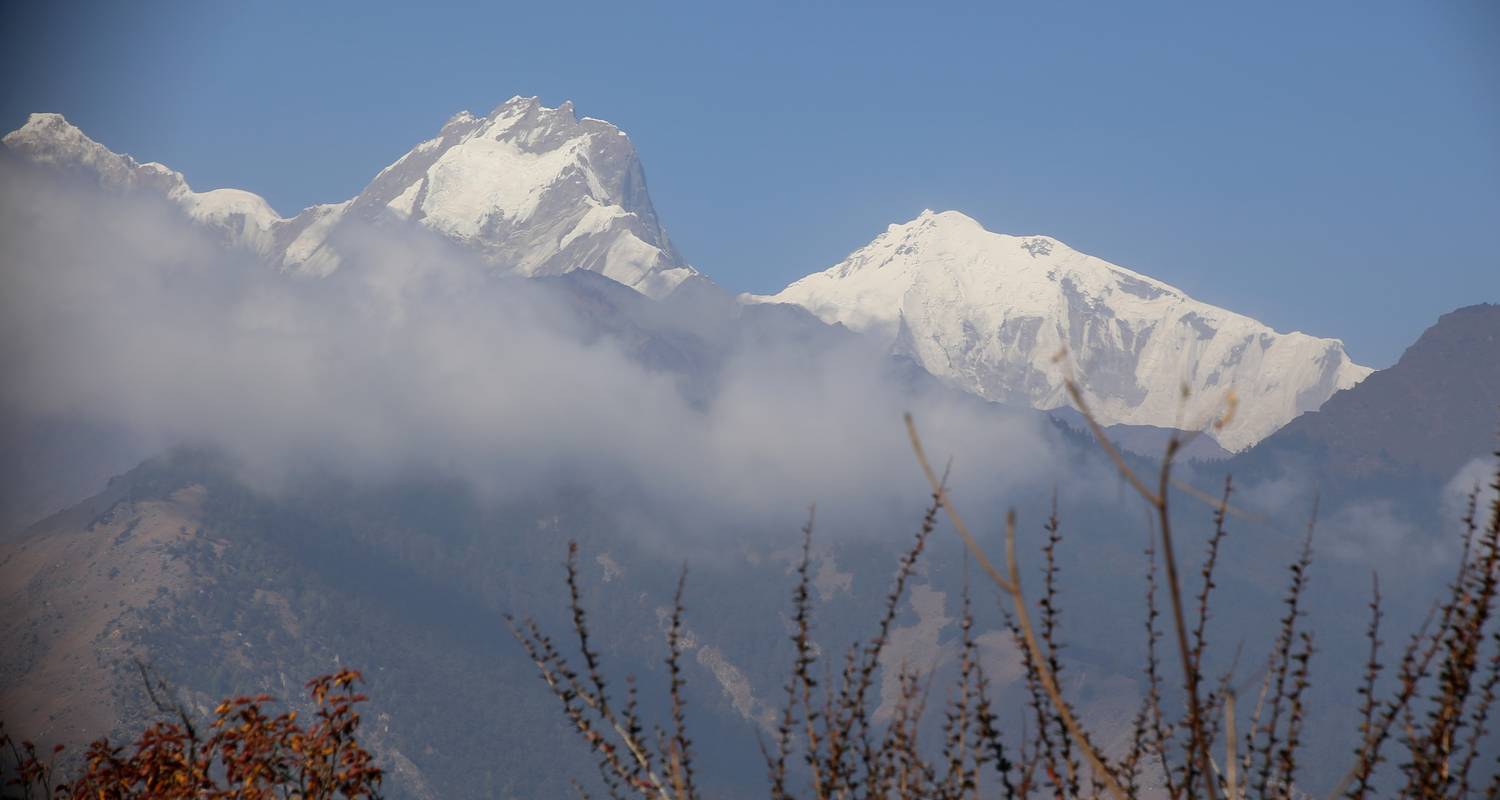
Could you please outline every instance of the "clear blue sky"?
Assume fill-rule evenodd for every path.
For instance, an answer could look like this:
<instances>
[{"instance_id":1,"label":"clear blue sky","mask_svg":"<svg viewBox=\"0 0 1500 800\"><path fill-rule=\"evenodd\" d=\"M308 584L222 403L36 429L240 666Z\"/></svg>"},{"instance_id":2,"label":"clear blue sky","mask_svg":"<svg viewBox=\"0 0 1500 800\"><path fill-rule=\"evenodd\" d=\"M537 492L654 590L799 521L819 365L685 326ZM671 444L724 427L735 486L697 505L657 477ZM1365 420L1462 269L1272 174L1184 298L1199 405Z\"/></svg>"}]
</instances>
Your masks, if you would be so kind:
<instances>
[{"instance_id":1,"label":"clear blue sky","mask_svg":"<svg viewBox=\"0 0 1500 800\"><path fill-rule=\"evenodd\" d=\"M6 3L0 7L0 125L12 130L32 111L60 111L106 146L182 170L196 189L235 186L262 193L281 213L353 195L373 175L461 108L484 112L516 93L576 102L580 114L610 119L630 133L643 159L657 209L686 258L731 290L767 291L836 262L879 232L928 208L962 210L998 232L1046 234L1278 327L1343 338L1358 361L1386 367L1440 312L1500 295L1500 2L1362 0L1355 2L1242 3L994 2L932 9L828 3L744 7L715 3L478 3L448 7L362 3Z\"/></svg>"}]
</instances>

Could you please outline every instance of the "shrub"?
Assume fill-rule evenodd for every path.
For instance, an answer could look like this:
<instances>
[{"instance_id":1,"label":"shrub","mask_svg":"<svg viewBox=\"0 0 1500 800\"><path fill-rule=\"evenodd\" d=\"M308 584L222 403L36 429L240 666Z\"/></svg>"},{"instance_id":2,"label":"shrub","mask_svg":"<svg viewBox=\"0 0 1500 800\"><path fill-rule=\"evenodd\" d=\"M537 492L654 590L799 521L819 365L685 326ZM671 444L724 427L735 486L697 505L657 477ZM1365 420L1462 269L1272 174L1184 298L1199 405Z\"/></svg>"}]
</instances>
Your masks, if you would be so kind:
<instances>
[{"instance_id":1,"label":"shrub","mask_svg":"<svg viewBox=\"0 0 1500 800\"><path fill-rule=\"evenodd\" d=\"M86 751L82 773L72 780L57 781L52 760L63 748L59 746L43 757L31 742L14 742L0 726L0 748L7 749L16 773L5 783L8 794L28 798L116 800L126 798L222 798L226 800L256 800L292 797L323 800L379 797L382 772L356 738L361 718L355 706L367 699L354 688L363 680L359 672L347 669L309 681L307 687L315 712L306 726L298 725L298 712L290 710L274 713L266 707L273 700L265 695L228 698L216 707L205 738L182 706L164 701L167 688L140 669L149 695L158 711L169 716L148 726L129 748L100 739L92 743Z\"/></svg>"},{"instance_id":2,"label":"shrub","mask_svg":"<svg viewBox=\"0 0 1500 800\"><path fill-rule=\"evenodd\" d=\"M1253 708L1240 706L1231 675L1206 674L1206 631L1221 543L1233 514L1231 481L1215 498L1172 480L1173 458L1187 441L1173 436L1153 483L1134 473L1095 423L1096 439L1151 512L1154 532L1145 584L1145 691L1125 754L1110 759L1097 745L1059 686L1056 548L1061 534L1055 509L1047 524L1043 591L1034 615L1021 583L1013 512L1005 518L1004 572L981 549L927 458L914 424L907 419L913 449L931 487L930 503L899 568L872 636L849 650L826 682L816 678L818 651L810 637L812 520L804 530L803 552L792 596L795 650L774 742L762 744L771 798L847 798L1108 797L1117 800L1162 794L1175 800L1301 797L1298 782L1314 637L1302 624L1313 525L1289 573L1277 634ZM1357 691L1360 719L1358 746L1331 796L1366 799L1394 789L1409 798L1500 797L1495 755L1481 753L1500 682L1500 634L1492 620L1500 578L1500 501L1489 509L1484 523L1471 495L1460 567L1445 596L1400 653L1393 689L1379 690L1384 665L1379 584L1373 586L1367 662ZM900 700L886 723L875 722L870 690L909 578L942 512L988 579L1009 598L1005 623L1024 656L1031 725L1003 731L978 654L967 586L964 592L958 674L942 717L939 743L918 740L929 693L919 673L900 668ZM532 619L509 622L573 727L598 757L598 770L610 796L684 800L698 797L684 711L679 641L684 611L680 581L667 636L671 730L647 735L638 712L636 685L628 680L623 706L612 697L581 606L575 544L569 547L565 578L581 672ZM1173 544L1172 489L1212 504L1215 520L1197 594L1185 597ZM1161 653L1158 596L1164 592L1179 685L1169 691ZM1093 425L1082 397L1073 399Z\"/></svg>"}]
</instances>

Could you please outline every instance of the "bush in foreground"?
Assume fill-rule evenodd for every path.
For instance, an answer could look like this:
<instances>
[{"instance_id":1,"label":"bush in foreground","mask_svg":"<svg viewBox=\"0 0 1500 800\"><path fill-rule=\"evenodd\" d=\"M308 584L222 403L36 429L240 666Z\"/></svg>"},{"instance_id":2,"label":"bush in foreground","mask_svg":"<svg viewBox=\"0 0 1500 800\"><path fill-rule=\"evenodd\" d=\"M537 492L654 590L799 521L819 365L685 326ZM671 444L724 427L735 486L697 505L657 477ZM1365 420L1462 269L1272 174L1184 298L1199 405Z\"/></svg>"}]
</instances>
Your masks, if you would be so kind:
<instances>
[{"instance_id":1,"label":"bush in foreground","mask_svg":"<svg viewBox=\"0 0 1500 800\"><path fill-rule=\"evenodd\" d=\"M72 780L58 780L51 762L62 747L42 756L31 742L14 742L0 727L0 747L5 749L16 772L5 784L7 796L67 800L131 798L221 798L231 800L378 798L383 773L357 739L360 717L355 706L366 699L354 688L362 679L359 673L349 669L310 680L307 686L315 711L306 726L299 725L297 711L270 712L271 697L263 695L226 699L217 706L205 732L200 731L185 707L164 701L165 687L142 671L150 699L167 718L151 724L129 748L97 739L86 751L82 773Z\"/></svg>"},{"instance_id":2,"label":"bush in foreground","mask_svg":"<svg viewBox=\"0 0 1500 800\"><path fill-rule=\"evenodd\" d=\"M854 798L878 800L1056 797L1263 799L1304 797L1298 784L1314 636L1300 624L1311 549L1306 545L1292 565L1273 647L1253 703L1240 703L1232 674L1207 675L1205 634L1220 551L1232 512L1230 483L1217 498L1177 487L1214 507L1214 526L1196 594L1185 596L1174 550L1170 510L1174 438L1152 484L1133 473L1099 430L1095 433L1123 476L1153 512L1155 531L1145 583L1145 691L1124 753L1104 754L1061 690L1055 551L1061 537L1056 511L1047 522L1042 591L1034 611L1021 586L1013 514L1006 518L1004 572L980 548L925 456L914 426L907 420L915 453L931 485L931 501L899 566L874 632L835 664L825 664L811 637L811 520L807 526L793 602L795 652L773 741L761 743L772 800ZM1482 753L1500 684L1500 634L1493 617L1500 586L1500 500L1484 515L1471 495L1459 571L1424 625L1406 640L1387 682L1379 585L1371 593L1367 664L1355 693L1360 714L1357 745L1331 796L1435 798L1500 797L1496 754ZM0 732L8 796L32 798L374 798L380 794L382 772L357 740L360 673L346 670L308 682L314 717L302 727L295 711L270 712L266 695L226 699L203 731L141 668L149 697L165 718L149 726L129 748L98 740L88 748L80 776L58 781L48 757ZM669 723L646 730L634 681L627 679L623 701L610 693L599 653L593 649L576 568L577 547L569 546L566 577L579 669L535 621L507 619L574 729L596 755L598 771L611 797L686 800L699 797L681 670L684 606L680 579L667 634ZM944 513L986 577L1009 598L1005 622L1023 657L1029 707L1019 727L1001 722L980 660L968 591L964 593L957 683L941 709L938 742L921 739L930 686L921 674L901 668L895 713L877 721L872 690L906 587L939 521ZM1164 594L1169 624L1161 625L1158 597Z\"/></svg>"},{"instance_id":3,"label":"bush in foreground","mask_svg":"<svg viewBox=\"0 0 1500 800\"><path fill-rule=\"evenodd\" d=\"M1007 516L1003 573L978 545L927 459L911 419L907 420L914 451L931 485L931 500L912 544L903 557L874 633L836 664L817 667L818 650L811 639L810 563L812 522L807 525L793 604L795 654L774 741L762 744L772 800L854 798L889 800L1052 797L1280 799L1308 796L1298 785L1314 637L1302 624L1312 531L1290 570L1284 610L1257 695L1247 704L1235 696L1233 675L1206 674L1206 632L1220 550L1233 509L1229 481L1216 499L1186 486L1176 487L1214 507L1214 526L1197 593L1186 598L1174 550L1171 514L1173 458L1183 442L1171 440L1159 474L1149 483L1133 472L1096 425L1095 435L1129 484L1151 509L1155 530L1145 588L1145 691L1125 753L1111 758L1101 751L1059 686L1056 547L1061 538L1056 513L1047 521L1043 589L1034 614L1024 593L1015 548L1015 514ZM1355 693L1360 713L1358 744L1338 779L1330 796L1432 798L1500 797L1496 753L1482 753L1500 682L1500 634L1492 620L1500 578L1500 503L1478 510L1477 491L1470 499L1459 571L1426 623L1407 640L1395 663L1393 687L1381 692L1385 669L1378 582L1371 593L1367 664ZM930 694L922 675L900 668L900 701L887 721L874 720L872 690L893 622L914 569L942 512L984 573L1010 600L1005 622L1024 657L1029 719L1002 727L978 653L968 592L964 593L958 675L940 719L940 741L928 743L919 737ZM599 773L610 797L685 800L699 797L685 717L680 640L684 610L680 582L667 635L670 725L648 733L639 714L635 683L628 680L623 704L612 695L581 604L575 546L570 546L566 577L579 669L532 619L510 623L573 727L596 755ZM1158 595L1165 594L1170 623L1159 625ZM1168 672L1176 672L1180 681L1169 689Z\"/></svg>"}]
</instances>

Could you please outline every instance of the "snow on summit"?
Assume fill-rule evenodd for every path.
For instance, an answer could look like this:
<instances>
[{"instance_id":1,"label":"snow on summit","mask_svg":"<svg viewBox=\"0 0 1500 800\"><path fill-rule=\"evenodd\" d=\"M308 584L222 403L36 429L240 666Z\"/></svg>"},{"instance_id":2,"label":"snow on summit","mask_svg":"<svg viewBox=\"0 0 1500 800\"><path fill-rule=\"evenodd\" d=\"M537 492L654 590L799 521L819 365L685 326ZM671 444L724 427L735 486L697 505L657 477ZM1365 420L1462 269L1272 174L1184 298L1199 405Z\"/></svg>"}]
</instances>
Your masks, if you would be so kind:
<instances>
[{"instance_id":1,"label":"snow on summit","mask_svg":"<svg viewBox=\"0 0 1500 800\"><path fill-rule=\"evenodd\" d=\"M1052 410L1070 403L1063 382L1070 364L1104 424L1198 427L1212 419L1230 388L1240 397L1237 419L1214 436L1227 450L1242 450L1371 372L1351 362L1338 340L1279 333L1252 319L1192 299L1168 284L1076 251L1050 237L993 234L960 212L927 213L887 231L834 267L794 282L776 295L746 300L797 304L825 321L877 336L942 380L988 399ZM575 115L571 102L548 108L535 97L515 97L482 117L463 111L374 177L356 197L282 218L258 195L230 188L196 193L178 171L112 152L55 114L33 114L24 127L4 137L7 150L30 161L92 174L107 188L158 193L230 245L250 249L278 268L315 277L340 268L339 231L349 225L418 226L482 257L498 270L526 276L554 275L579 269L597 272L651 297L664 297L698 272L683 262L657 219L634 148L625 134L608 122ZM1053 358L1063 349L1071 356L1064 365Z\"/></svg>"},{"instance_id":2,"label":"snow on summit","mask_svg":"<svg viewBox=\"0 0 1500 800\"><path fill-rule=\"evenodd\" d=\"M55 114L34 114L25 126L4 138L7 148L31 161L94 172L103 184L119 189L160 191L196 221L223 232L232 244L248 246L284 269L320 276L338 268L342 257L335 245L337 229L345 222L419 225L476 253L499 269L527 276L552 275L579 269L595 271L648 295L662 297L697 272L681 261L656 216L634 148L623 132L606 121L576 117L570 101L549 109L534 97L514 97L483 118L464 111L448 120L436 137L421 143L377 175L360 194L346 202L313 206L283 220L258 195L230 188L194 193L180 174L156 163L140 164L129 156L113 153Z\"/></svg>"},{"instance_id":3,"label":"snow on summit","mask_svg":"<svg viewBox=\"0 0 1500 800\"><path fill-rule=\"evenodd\" d=\"M696 272L681 261L657 218L646 189L644 174L629 138L609 122L576 116L571 101L549 109L534 97L514 97L483 118L463 111L449 120L436 137L421 143L380 173L346 208L332 213L373 221L388 217L414 222L477 252L496 265L526 276L553 275L581 268L598 272L651 296L663 296ZM287 266L307 264L292 258Z\"/></svg>"},{"instance_id":4,"label":"snow on summit","mask_svg":"<svg viewBox=\"0 0 1500 800\"><path fill-rule=\"evenodd\" d=\"M193 220L212 230L228 243L264 253L272 246L272 228L282 220L259 195L234 189L219 189L201 193L193 191L182 174L156 162L140 163L130 156L115 153L91 139L57 113L31 113L25 126L4 136L3 143L10 151L31 161L66 169L79 169L94 173L101 183L116 189L156 191L176 204Z\"/></svg>"},{"instance_id":5,"label":"snow on summit","mask_svg":"<svg viewBox=\"0 0 1500 800\"><path fill-rule=\"evenodd\" d=\"M1231 387L1240 401L1234 421L1214 437L1228 450L1241 450L1262 439L1304 411L1315 409L1336 391L1355 385L1372 371L1349 360L1340 341L1296 333L1280 334L1253 319L1191 299L1175 287L1072 249L1052 237L992 234L963 213L926 211L915 220L894 226L832 268L800 279L776 295L747 297L748 301L799 304L826 321L878 336L943 380L988 399L1048 409L1069 405L1064 382L1070 363L1101 423L1186 428L1199 427L1214 418ZM1061 363L1053 357L1065 349L1069 358Z\"/></svg>"}]
</instances>

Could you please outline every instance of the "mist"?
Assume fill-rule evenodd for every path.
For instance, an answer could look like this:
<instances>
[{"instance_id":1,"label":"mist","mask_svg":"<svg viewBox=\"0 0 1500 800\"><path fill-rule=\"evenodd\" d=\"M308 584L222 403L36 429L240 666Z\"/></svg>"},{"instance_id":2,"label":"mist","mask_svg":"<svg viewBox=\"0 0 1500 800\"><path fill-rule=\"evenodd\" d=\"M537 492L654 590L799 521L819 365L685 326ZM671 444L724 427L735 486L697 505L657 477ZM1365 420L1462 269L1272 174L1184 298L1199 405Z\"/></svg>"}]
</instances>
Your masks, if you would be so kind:
<instances>
[{"instance_id":1,"label":"mist","mask_svg":"<svg viewBox=\"0 0 1500 800\"><path fill-rule=\"evenodd\" d=\"M51 426L91 432L81 464L105 464L115 472L173 445L213 446L230 454L248 482L268 492L286 491L314 473L374 484L416 477L465 480L481 497L503 501L574 483L604 494L629 493L692 521L706 513L753 518L819 509L858 517L873 498L923 499L925 490L901 425L901 413L913 411L936 454L952 454L955 490L992 499L1057 481L1060 469L1055 438L1039 415L992 406L939 387L905 380L884 354L861 338L830 328L810 341L769 310L628 298L650 306L649 323L625 336L604 332L560 282L509 278L419 228L372 224L337 241L345 263L326 279L284 273L247 252L229 250L152 197L111 194L9 161L0 165L0 366L8 377L0 401L11 439L24 445L6 471L24 475L60 458L56 439L32 435ZM639 353L638 337L657 335L688 341L709 355L705 364L659 365Z\"/></svg>"},{"instance_id":2,"label":"mist","mask_svg":"<svg viewBox=\"0 0 1500 800\"><path fill-rule=\"evenodd\" d=\"M1041 413L982 402L891 358L877 344L790 307L742 306L716 290L691 291L657 302L591 273L533 280L511 278L421 228L384 221L340 230L334 243L344 263L326 278L287 273L194 227L161 198L103 192L96 185L0 158L0 428L5 452L5 523L34 520L102 489L107 478L175 446L222 452L242 483L265 494L313 497L331 480L370 490L437 481L458 481L483 503L553 502L583 488L615 553L597 552L603 583L630 569L628 585L610 588L622 619L667 589L662 555L708 567L698 605L726 617L759 607L723 627L701 625L708 659L736 658L736 680L765 695L756 649L783 637L779 592L760 592L813 503L817 505L820 567L834 581L821 600L830 615L826 636L847 637L857 602L880 588L890 547L827 547L854 537L909 536L929 492L908 443L901 415L911 411L939 468L949 468L952 493L993 554L1000 508L1021 505L1020 544L1026 569L1038 570L1042 506L1055 491L1067 540L1059 552L1068 583L1070 659L1111 687L1105 699L1133 698L1137 638L1141 579L1150 529L1138 499L1106 459L1068 440ZM1446 535L1477 486L1482 507L1492 463L1480 458L1440 487L1441 531L1393 499L1341 494L1317 514L1310 627L1328 633L1309 707L1327 751L1347 752L1344 689L1359 672L1359 628L1372 572L1380 574L1394 630L1409 630L1462 551L1459 539ZM427 627L442 619L459 631L438 650L490 665L488 645L475 645L494 608L545 607L557 598L537 588L551 579L533 563L555 543L541 538L534 549L458 545L394 573L369 566L407 552L388 543L406 531L373 535L370 560L318 573L359 598L384 597L392 573L413 584L396 603ZM1319 496L1317 467L1290 457L1235 485L1232 518L1213 632L1229 644L1216 659L1258 658L1272 637L1278 598ZM938 611L919 646L937 652L963 573L957 543L948 539L921 580ZM1180 557L1196 560L1213 528L1209 506L1185 497L1176 508ZM1223 480L1217 466L1184 463L1175 475L1207 490ZM767 534L753 559L744 551L723 545L747 531ZM330 517L370 520L337 503L354 495L332 493ZM312 526L274 534L320 544ZM321 565L323 550L291 551ZM703 673L710 697L724 677ZM383 665L387 646L365 654Z\"/></svg>"}]
</instances>

